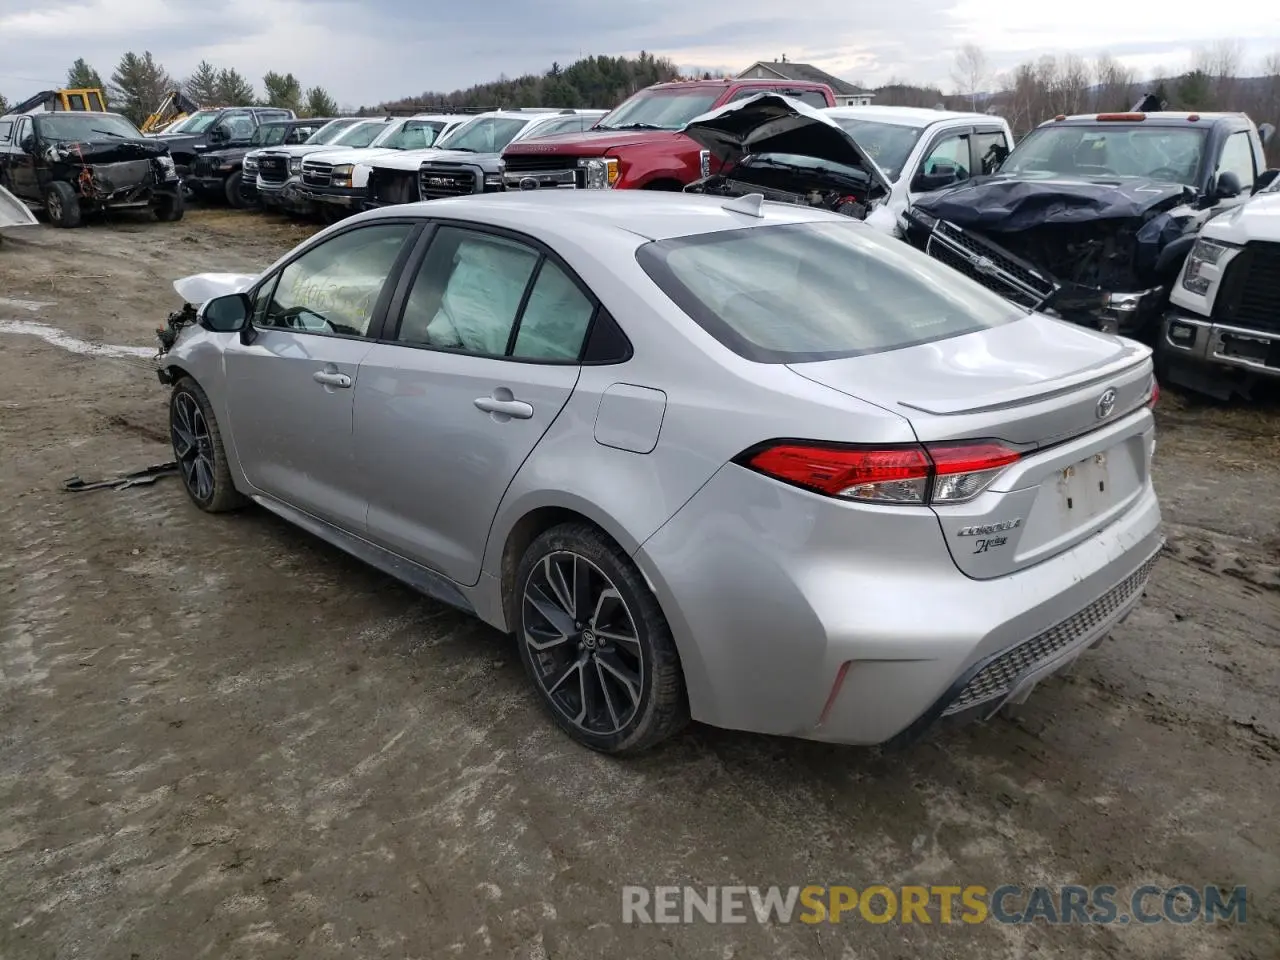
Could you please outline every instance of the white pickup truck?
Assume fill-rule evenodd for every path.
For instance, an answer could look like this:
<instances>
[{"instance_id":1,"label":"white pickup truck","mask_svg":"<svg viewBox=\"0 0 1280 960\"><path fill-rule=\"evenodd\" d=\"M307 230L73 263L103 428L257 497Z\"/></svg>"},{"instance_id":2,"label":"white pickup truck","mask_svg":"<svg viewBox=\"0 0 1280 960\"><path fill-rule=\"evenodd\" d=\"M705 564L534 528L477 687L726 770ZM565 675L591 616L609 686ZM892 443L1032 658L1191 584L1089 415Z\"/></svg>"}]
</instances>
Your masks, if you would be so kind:
<instances>
[{"instance_id":1,"label":"white pickup truck","mask_svg":"<svg viewBox=\"0 0 1280 960\"><path fill-rule=\"evenodd\" d=\"M887 233L898 233L900 216L921 194L959 183L971 177L994 172L1013 149L1015 141L1008 123L1001 117L986 114L894 106L853 106L829 108L823 111L853 138L884 173L891 187L890 195L870 212L865 222Z\"/></svg>"},{"instance_id":2,"label":"white pickup truck","mask_svg":"<svg viewBox=\"0 0 1280 960\"><path fill-rule=\"evenodd\" d=\"M1164 318L1156 348L1158 377L1169 382L1225 399L1237 393L1247 396L1257 380L1280 380L1280 169L1259 173L1250 200L1206 221L1171 291L1170 306Z\"/></svg>"}]
</instances>

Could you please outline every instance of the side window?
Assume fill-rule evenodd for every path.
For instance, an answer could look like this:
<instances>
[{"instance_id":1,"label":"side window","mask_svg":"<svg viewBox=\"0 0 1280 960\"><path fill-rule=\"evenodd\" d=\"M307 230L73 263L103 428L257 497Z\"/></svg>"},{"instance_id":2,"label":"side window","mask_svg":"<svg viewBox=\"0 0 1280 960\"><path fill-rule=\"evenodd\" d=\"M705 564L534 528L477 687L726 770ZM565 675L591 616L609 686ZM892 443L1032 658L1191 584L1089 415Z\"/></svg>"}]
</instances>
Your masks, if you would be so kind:
<instances>
[{"instance_id":1,"label":"side window","mask_svg":"<svg viewBox=\"0 0 1280 960\"><path fill-rule=\"evenodd\" d=\"M255 129L255 125L252 117L245 113L228 115L223 121L229 133L232 140L246 140L251 137Z\"/></svg>"},{"instance_id":2,"label":"side window","mask_svg":"<svg viewBox=\"0 0 1280 960\"><path fill-rule=\"evenodd\" d=\"M1218 168L1218 173L1233 172L1239 178L1242 189L1245 194L1250 192L1256 178L1256 173L1252 143L1247 132L1241 131L1229 136L1225 142Z\"/></svg>"},{"instance_id":3,"label":"side window","mask_svg":"<svg viewBox=\"0 0 1280 960\"><path fill-rule=\"evenodd\" d=\"M539 252L524 244L501 237L454 227L441 227L435 235L412 286L397 335L398 341L491 356L504 356L527 288L540 258Z\"/></svg>"},{"instance_id":4,"label":"side window","mask_svg":"<svg viewBox=\"0 0 1280 960\"><path fill-rule=\"evenodd\" d=\"M12 135L14 144L20 146L24 138L32 133L31 126L25 118L18 118Z\"/></svg>"},{"instance_id":5,"label":"side window","mask_svg":"<svg viewBox=\"0 0 1280 960\"><path fill-rule=\"evenodd\" d=\"M811 106L820 109L826 109L828 105L826 98L820 91L808 90L797 92L787 94Z\"/></svg>"},{"instance_id":6,"label":"side window","mask_svg":"<svg viewBox=\"0 0 1280 960\"><path fill-rule=\"evenodd\" d=\"M938 172L939 167L950 165L954 167L958 180L967 180L970 175L969 136L965 134L945 137L934 145L923 161L919 172L928 175Z\"/></svg>"},{"instance_id":7,"label":"side window","mask_svg":"<svg viewBox=\"0 0 1280 960\"><path fill-rule=\"evenodd\" d=\"M308 251L283 269L272 290L270 282L264 286L265 297L260 293L254 309L254 321L261 327L316 333L366 337L374 308L406 240L413 228L408 224L388 224L365 227L341 234Z\"/></svg>"},{"instance_id":8,"label":"side window","mask_svg":"<svg viewBox=\"0 0 1280 960\"><path fill-rule=\"evenodd\" d=\"M579 357L594 310L594 305L576 284L552 260L544 259L520 319L512 355L521 359L574 360Z\"/></svg>"},{"instance_id":9,"label":"side window","mask_svg":"<svg viewBox=\"0 0 1280 960\"><path fill-rule=\"evenodd\" d=\"M760 88L750 87L745 87L737 90L724 102L727 103L746 99L760 93L769 92Z\"/></svg>"},{"instance_id":10,"label":"side window","mask_svg":"<svg viewBox=\"0 0 1280 960\"><path fill-rule=\"evenodd\" d=\"M9 143L13 126L12 121L6 121L0 120L0 143Z\"/></svg>"},{"instance_id":11,"label":"side window","mask_svg":"<svg viewBox=\"0 0 1280 960\"><path fill-rule=\"evenodd\" d=\"M301 144L314 133L314 128L300 126L291 128L287 134L284 142L287 144Z\"/></svg>"},{"instance_id":12,"label":"side window","mask_svg":"<svg viewBox=\"0 0 1280 960\"><path fill-rule=\"evenodd\" d=\"M978 131L974 136L974 154L980 164L981 174L990 174L995 172L1007 157L1010 152L1003 131Z\"/></svg>"}]
</instances>

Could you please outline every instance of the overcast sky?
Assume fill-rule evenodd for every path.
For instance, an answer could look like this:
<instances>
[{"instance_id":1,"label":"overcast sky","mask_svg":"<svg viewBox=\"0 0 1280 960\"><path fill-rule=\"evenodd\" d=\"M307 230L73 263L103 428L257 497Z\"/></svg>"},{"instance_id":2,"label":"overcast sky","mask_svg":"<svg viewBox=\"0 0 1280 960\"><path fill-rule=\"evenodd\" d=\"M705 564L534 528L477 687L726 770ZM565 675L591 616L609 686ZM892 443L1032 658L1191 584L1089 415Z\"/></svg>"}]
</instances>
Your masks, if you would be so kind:
<instances>
[{"instance_id":1,"label":"overcast sky","mask_svg":"<svg viewBox=\"0 0 1280 960\"><path fill-rule=\"evenodd\" d=\"M122 52L149 50L176 78L184 78L201 59L240 69L257 84L266 70L293 71L305 85L322 84L344 105L370 104L431 89L450 90L506 75L513 76L593 54L633 54L642 49L674 59L681 66L739 71L758 59L808 61L846 79L876 85L893 78L952 87L949 77L955 48L968 41L980 43L997 69L1052 51L1092 55L1105 48L1146 76L1159 67L1169 74L1185 69L1197 45L1244 34L1245 73L1258 74L1263 56L1280 50L1280 20L1269 3L1256 6L1252 15L1217 18L1200 1L1164 0L1154 11L1132 0L1073 0L1068 4L1033 3L1028 0L890 0L886 2L738 0L732 3L653 0L602 3L597 0L499 0L456 3L414 0L127 0L0 0L0 92L13 101L62 82L70 62L81 55L107 80Z\"/></svg>"}]
</instances>

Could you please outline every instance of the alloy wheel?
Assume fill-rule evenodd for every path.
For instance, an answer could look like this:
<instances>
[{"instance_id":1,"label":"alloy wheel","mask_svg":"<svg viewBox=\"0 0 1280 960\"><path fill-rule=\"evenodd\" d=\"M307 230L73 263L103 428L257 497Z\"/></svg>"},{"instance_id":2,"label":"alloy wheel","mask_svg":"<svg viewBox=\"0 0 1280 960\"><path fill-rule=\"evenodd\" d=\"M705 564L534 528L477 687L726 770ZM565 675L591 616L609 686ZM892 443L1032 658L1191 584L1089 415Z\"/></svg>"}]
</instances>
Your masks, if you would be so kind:
<instances>
[{"instance_id":1,"label":"alloy wheel","mask_svg":"<svg viewBox=\"0 0 1280 960\"><path fill-rule=\"evenodd\" d=\"M47 206L47 211L51 220L57 221L61 221L62 217L62 201L56 192L49 195L46 202Z\"/></svg>"},{"instance_id":2,"label":"alloy wheel","mask_svg":"<svg viewBox=\"0 0 1280 960\"><path fill-rule=\"evenodd\" d=\"M596 564L570 551L557 551L542 558L530 573L523 592L523 635L538 682L555 709L571 724L589 734L608 737L625 729L639 711L645 680L644 658L635 620L616 586Z\"/></svg>"},{"instance_id":3,"label":"alloy wheel","mask_svg":"<svg viewBox=\"0 0 1280 960\"><path fill-rule=\"evenodd\" d=\"M171 435L173 446L186 486L196 499L203 503L212 499L214 495L213 445L206 419L195 397L188 393L179 392L174 399L171 426Z\"/></svg>"}]
</instances>

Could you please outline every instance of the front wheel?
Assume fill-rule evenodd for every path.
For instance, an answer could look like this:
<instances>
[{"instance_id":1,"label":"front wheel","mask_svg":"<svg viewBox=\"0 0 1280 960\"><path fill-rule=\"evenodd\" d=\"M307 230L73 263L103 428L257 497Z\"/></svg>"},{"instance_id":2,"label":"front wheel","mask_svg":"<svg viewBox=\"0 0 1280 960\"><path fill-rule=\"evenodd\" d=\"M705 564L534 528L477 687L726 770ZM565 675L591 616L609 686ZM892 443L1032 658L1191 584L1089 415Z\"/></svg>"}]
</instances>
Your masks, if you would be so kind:
<instances>
[{"instance_id":1,"label":"front wheel","mask_svg":"<svg viewBox=\"0 0 1280 960\"><path fill-rule=\"evenodd\" d=\"M81 210L78 197L74 189L67 183L60 181L53 181L46 186L44 196L44 205L49 221L56 226L66 228L75 228L81 224Z\"/></svg>"},{"instance_id":2,"label":"front wheel","mask_svg":"<svg viewBox=\"0 0 1280 960\"><path fill-rule=\"evenodd\" d=\"M603 532L586 523L566 523L543 533L528 547L517 571L515 627L521 658L543 702L557 724L579 743L603 753L636 754L680 732L690 719L680 662L670 630L658 602L629 558Z\"/></svg>"},{"instance_id":3,"label":"front wheel","mask_svg":"<svg viewBox=\"0 0 1280 960\"><path fill-rule=\"evenodd\" d=\"M224 181L224 192L227 203L233 208L243 208L247 206L247 202L240 191L243 180L243 171L235 171Z\"/></svg>"},{"instance_id":4,"label":"front wheel","mask_svg":"<svg viewBox=\"0 0 1280 960\"><path fill-rule=\"evenodd\" d=\"M183 377L173 387L170 405L170 428L173 450L187 494L200 509L210 513L225 512L243 506L246 500L234 487L220 431L207 396L193 378Z\"/></svg>"},{"instance_id":5,"label":"front wheel","mask_svg":"<svg viewBox=\"0 0 1280 960\"><path fill-rule=\"evenodd\" d=\"M180 188L171 193L165 193L157 196L153 205L153 212L156 219L161 222L176 222L183 218L185 210L185 202L182 190Z\"/></svg>"}]
</instances>

